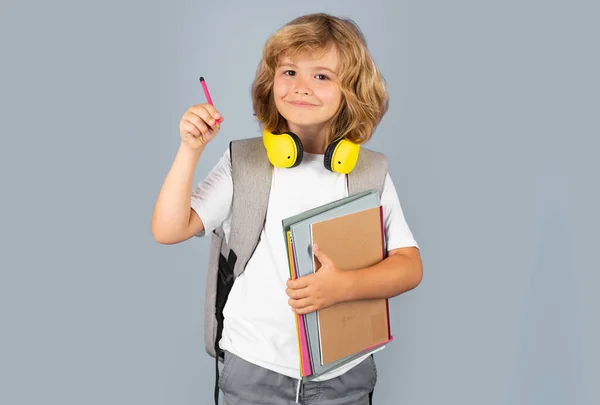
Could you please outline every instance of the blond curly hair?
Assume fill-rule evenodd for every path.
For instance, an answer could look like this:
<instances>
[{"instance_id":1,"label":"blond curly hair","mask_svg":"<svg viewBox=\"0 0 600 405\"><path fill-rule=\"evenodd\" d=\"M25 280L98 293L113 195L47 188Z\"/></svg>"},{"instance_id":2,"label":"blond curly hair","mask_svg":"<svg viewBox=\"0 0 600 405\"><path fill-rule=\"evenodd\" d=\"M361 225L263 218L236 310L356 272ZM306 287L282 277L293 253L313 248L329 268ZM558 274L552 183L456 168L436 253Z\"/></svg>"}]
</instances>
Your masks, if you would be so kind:
<instances>
[{"instance_id":1,"label":"blond curly hair","mask_svg":"<svg viewBox=\"0 0 600 405\"><path fill-rule=\"evenodd\" d=\"M267 129L275 133L282 133L288 130L285 120L277 110L273 96L273 87L275 71L281 58L285 56L293 57L307 51L312 53L336 49L340 57L339 83L342 99L339 109L327 126L326 135L327 144L343 137L361 145L369 140L388 108L389 99L384 78L374 62L367 47L366 41L359 27L352 20L335 17L324 13L317 13L299 17L289 22L269 37L265 44L251 89L252 101L255 115L262 129Z\"/></svg>"}]
</instances>

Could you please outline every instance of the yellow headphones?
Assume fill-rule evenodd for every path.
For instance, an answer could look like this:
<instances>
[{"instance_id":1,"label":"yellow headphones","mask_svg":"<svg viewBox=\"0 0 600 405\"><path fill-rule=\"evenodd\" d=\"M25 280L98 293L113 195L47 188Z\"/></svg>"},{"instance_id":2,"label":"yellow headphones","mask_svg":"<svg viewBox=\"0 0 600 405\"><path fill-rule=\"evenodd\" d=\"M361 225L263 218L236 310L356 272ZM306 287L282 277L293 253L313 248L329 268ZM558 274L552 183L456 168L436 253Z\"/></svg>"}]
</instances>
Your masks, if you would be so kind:
<instances>
[{"instance_id":1,"label":"yellow headphones","mask_svg":"<svg viewBox=\"0 0 600 405\"><path fill-rule=\"evenodd\" d=\"M281 134L274 134L267 130L263 130L263 142L266 149L269 160L273 166L281 168L288 168L297 166L301 163L303 154L303 146L298 136L290 132L286 132ZM360 148L359 144L350 141L344 138L328 144L324 156L324 165L329 171L345 174L351 173L356 164Z\"/></svg>"}]
</instances>

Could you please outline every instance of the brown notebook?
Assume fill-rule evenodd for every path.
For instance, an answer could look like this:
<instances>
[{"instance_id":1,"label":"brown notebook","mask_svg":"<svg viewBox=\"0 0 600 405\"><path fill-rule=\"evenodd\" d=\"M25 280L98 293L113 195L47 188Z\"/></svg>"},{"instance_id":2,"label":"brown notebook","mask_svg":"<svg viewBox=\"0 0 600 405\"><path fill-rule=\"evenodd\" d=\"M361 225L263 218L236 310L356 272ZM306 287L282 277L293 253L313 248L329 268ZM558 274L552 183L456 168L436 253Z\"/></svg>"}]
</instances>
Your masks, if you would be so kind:
<instances>
[{"instance_id":1,"label":"brown notebook","mask_svg":"<svg viewBox=\"0 0 600 405\"><path fill-rule=\"evenodd\" d=\"M317 312L318 319L321 349L321 356L323 365L360 352L390 339L390 332L387 299L371 299L339 303ZM382 206L317 223L312 225L312 239L324 253L328 255L340 270L350 271L371 266L383 260L385 256ZM317 258L313 256L316 272L321 266Z\"/></svg>"}]
</instances>

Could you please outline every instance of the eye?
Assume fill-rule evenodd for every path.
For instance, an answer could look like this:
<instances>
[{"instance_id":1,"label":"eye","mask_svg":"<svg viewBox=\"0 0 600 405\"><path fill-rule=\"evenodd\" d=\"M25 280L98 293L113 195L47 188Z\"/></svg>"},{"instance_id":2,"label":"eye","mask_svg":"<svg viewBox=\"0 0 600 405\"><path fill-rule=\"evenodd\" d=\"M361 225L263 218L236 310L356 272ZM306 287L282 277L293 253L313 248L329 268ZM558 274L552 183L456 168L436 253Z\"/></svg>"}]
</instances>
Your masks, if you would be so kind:
<instances>
[{"instance_id":1,"label":"eye","mask_svg":"<svg viewBox=\"0 0 600 405\"><path fill-rule=\"evenodd\" d=\"M322 74L317 74L316 77L317 78L320 80L327 80L329 79L326 75Z\"/></svg>"},{"instance_id":2,"label":"eye","mask_svg":"<svg viewBox=\"0 0 600 405\"><path fill-rule=\"evenodd\" d=\"M296 72L292 70L286 70L282 73L285 75L290 76L294 76Z\"/></svg>"}]
</instances>

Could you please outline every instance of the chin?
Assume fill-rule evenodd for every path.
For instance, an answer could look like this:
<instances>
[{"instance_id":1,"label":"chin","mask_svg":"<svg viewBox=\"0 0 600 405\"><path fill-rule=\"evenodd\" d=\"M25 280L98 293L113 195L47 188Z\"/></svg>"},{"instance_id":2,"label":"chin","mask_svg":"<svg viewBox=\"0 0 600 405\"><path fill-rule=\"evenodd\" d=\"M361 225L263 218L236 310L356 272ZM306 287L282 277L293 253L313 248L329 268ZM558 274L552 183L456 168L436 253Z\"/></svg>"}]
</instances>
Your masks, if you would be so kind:
<instances>
[{"instance_id":1,"label":"chin","mask_svg":"<svg viewBox=\"0 0 600 405\"><path fill-rule=\"evenodd\" d=\"M328 120L321 117L308 116L310 114L291 114L287 113L282 115L286 120L289 123L296 126L307 127L311 127L324 125Z\"/></svg>"},{"instance_id":2,"label":"chin","mask_svg":"<svg viewBox=\"0 0 600 405\"><path fill-rule=\"evenodd\" d=\"M288 120L288 125L293 126L297 128L309 129L314 128L318 129L322 127L327 122L321 121L293 121Z\"/></svg>"}]
</instances>

